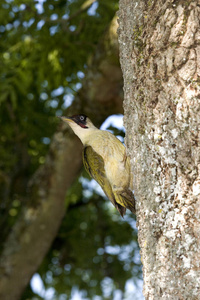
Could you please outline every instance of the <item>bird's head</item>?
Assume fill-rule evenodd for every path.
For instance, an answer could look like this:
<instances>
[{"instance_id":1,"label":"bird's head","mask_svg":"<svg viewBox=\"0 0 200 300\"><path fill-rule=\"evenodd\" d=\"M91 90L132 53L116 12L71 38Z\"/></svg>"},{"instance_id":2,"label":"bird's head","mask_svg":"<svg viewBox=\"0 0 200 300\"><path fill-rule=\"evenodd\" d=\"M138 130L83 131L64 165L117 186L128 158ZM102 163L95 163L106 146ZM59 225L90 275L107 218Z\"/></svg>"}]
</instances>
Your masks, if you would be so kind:
<instances>
[{"instance_id":1,"label":"bird's head","mask_svg":"<svg viewBox=\"0 0 200 300\"><path fill-rule=\"evenodd\" d=\"M80 115L74 115L70 117L63 116L59 117L65 122L69 124L69 125L77 136L81 139L81 140L84 145L87 141L88 136L94 131L92 130L97 130L97 129L86 115L82 114Z\"/></svg>"}]
</instances>

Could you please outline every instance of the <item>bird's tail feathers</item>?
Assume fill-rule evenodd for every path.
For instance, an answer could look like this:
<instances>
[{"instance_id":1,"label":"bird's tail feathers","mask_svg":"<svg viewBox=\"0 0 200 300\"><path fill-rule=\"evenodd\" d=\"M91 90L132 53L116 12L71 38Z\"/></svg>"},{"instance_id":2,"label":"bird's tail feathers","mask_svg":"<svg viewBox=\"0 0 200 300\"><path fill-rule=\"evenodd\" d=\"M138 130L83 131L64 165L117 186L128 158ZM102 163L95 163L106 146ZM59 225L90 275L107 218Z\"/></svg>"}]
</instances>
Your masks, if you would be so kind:
<instances>
[{"instance_id":1,"label":"bird's tail feathers","mask_svg":"<svg viewBox=\"0 0 200 300\"><path fill-rule=\"evenodd\" d=\"M135 199L134 195L131 190L126 189L128 190L123 191L120 193L115 193L114 196L115 194L115 199L118 204L121 204L119 205L125 208L128 208L131 212L135 214Z\"/></svg>"},{"instance_id":2,"label":"bird's tail feathers","mask_svg":"<svg viewBox=\"0 0 200 300\"><path fill-rule=\"evenodd\" d=\"M124 216L126 212L126 208L117 203L116 203L115 207L116 207L122 217L124 217Z\"/></svg>"}]
</instances>

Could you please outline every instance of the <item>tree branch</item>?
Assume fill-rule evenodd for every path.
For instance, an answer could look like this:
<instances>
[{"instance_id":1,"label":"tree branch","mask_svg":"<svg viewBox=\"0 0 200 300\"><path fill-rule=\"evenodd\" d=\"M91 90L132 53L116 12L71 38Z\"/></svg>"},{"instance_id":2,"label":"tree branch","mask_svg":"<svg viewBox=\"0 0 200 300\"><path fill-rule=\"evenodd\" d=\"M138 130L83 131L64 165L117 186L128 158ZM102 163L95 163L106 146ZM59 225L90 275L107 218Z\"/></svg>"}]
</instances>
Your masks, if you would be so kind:
<instances>
[{"instance_id":1,"label":"tree branch","mask_svg":"<svg viewBox=\"0 0 200 300\"><path fill-rule=\"evenodd\" d=\"M29 183L29 187L27 194L28 203L23 209L21 216L16 222L5 243L3 252L0 259L0 299L13 300L19 299L34 272L36 272L57 233L61 222L65 214L65 198L66 192L79 173L82 163L82 156L81 154L82 146L80 142L63 123L53 137L49 152L46 158L45 164L39 168ZM122 77L118 59L118 47L116 34L113 29L116 25L116 19L105 37L104 41L100 44L94 57L89 65L86 78L83 83L83 87L78 94L71 107L67 110L66 114L72 114L81 112L87 114L93 119L94 123L100 125L108 115L115 113L122 113ZM112 48L112 52L107 50Z\"/></svg>"}]
</instances>

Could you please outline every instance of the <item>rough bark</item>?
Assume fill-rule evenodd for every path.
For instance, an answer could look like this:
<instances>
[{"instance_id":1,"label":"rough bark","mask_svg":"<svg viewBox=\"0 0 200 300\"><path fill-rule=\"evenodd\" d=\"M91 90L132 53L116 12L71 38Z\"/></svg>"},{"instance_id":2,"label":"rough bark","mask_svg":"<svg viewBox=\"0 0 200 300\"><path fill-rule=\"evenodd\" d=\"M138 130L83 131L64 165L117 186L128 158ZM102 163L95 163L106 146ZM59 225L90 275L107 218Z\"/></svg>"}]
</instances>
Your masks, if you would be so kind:
<instances>
[{"instance_id":1,"label":"rough bark","mask_svg":"<svg viewBox=\"0 0 200 300\"><path fill-rule=\"evenodd\" d=\"M46 162L36 173L29 184L29 188L27 194L27 206L24 208L20 218L18 219L6 241L0 259L0 299L13 300L19 299L31 277L37 270L55 237L65 212L65 198L66 192L77 176L82 165L82 156L81 154L82 146L79 140L69 131L67 127L63 124L53 138L49 153L46 158ZM100 43L96 53L89 66L88 73L81 89L74 102L65 115L82 112L89 115L93 119L94 123L99 124L109 115L115 113L122 113L122 75L118 60L118 46L116 32L116 20L114 20L104 40ZM114 50L115 55L111 54ZM113 76L110 75L114 72Z\"/></svg>"},{"instance_id":2,"label":"rough bark","mask_svg":"<svg viewBox=\"0 0 200 300\"><path fill-rule=\"evenodd\" d=\"M120 56L124 79L124 88L125 98L124 103L126 135L126 142L129 150L134 178L134 188L137 201L137 221L139 232L139 241L143 266L144 288L145 299L157 299L190 300L200 299L200 169L200 148L199 144L200 132L200 35L200 1L164 1L160 0L150 1L120 0L119 23Z\"/></svg>"}]
</instances>

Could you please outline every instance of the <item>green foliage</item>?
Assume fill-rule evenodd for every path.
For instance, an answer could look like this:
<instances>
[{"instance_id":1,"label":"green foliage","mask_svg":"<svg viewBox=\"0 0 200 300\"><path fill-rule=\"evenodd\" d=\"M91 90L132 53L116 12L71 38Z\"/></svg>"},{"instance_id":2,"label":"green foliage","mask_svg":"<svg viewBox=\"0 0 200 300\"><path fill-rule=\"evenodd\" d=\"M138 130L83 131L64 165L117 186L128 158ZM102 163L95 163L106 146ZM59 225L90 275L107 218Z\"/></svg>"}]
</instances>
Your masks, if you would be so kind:
<instances>
[{"instance_id":1,"label":"green foliage","mask_svg":"<svg viewBox=\"0 0 200 300\"><path fill-rule=\"evenodd\" d=\"M66 95L72 100L80 84L80 72L84 73L87 68L88 57L93 54L96 48L116 10L116 0L109 3L105 1L100 1L97 9L92 14L89 10L91 6L84 10L83 6L85 2L81 0L74 1L50 0L44 2L38 1L27 1L23 3L18 0L2 0L0 6L0 33L1 43L0 48L1 52L0 59L0 126L1 130L0 141L0 195L1 199L0 214L1 223L12 208L12 203L17 197L23 203L28 181L39 165L44 163L51 137L57 125L56 114L61 114L66 107ZM9 222L0 224L6 230ZM9 221L13 224L13 215ZM5 235L2 231L1 238Z\"/></svg>"},{"instance_id":2,"label":"green foliage","mask_svg":"<svg viewBox=\"0 0 200 300\"><path fill-rule=\"evenodd\" d=\"M101 40L117 8L118 1L99 0L97 6L85 8L86 1L80 0L49 0L44 2L36 1L2 0L0 4L0 36L1 40L0 51L0 126L1 130L0 141L0 204L1 248L8 233L16 220L23 205L27 201L26 194L28 181L41 164L45 163L45 157L53 134L57 125L56 115L61 113L66 107L66 95L72 100L80 85L80 79L87 69L87 63ZM90 190L90 196L86 198L80 181L78 179L68 192L67 196L70 200L71 204L55 242L44 260L39 272L46 287L54 287L56 297L63 293L70 295L72 291L72 286L76 286L91 298L95 295L104 295L103 283L106 278L111 278L113 282L112 293L116 288L123 290L127 279L140 274L140 268L132 258L137 248L135 232L128 222L121 220L116 211L94 192ZM25 293L22 299L29 299L35 296L29 287ZM129 254L127 258L122 258L124 252Z\"/></svg>"},{"instance_id":3,"label":"green foliage","mask_svg":"<svg viewBox=\"0 0 200 300\"><path fill-rule=\"evenodd\" d=\"M113 298L113 292L118 289L124 292L127 280L133 277L141 278L141 272L137 242L137 235L135 229L130 224L136 224L132 214L129 214L124 221L112 205L93 190L89 190L90 197L85 198L82 194L75 204L71 205L64 219L58 235L51 249L40 267L39 272L46 289L52 286L55 290L55 299L58 299L59 295L64 294L68 296L73 295L73 288L76 287L86 297L92 300L95 296L104 297L106 293L105 288L106 280L112 282L112 287L109 288L110 292L109 300ZM78 183L75 183L76 188Z\"/></svg>"}]
</instances>

